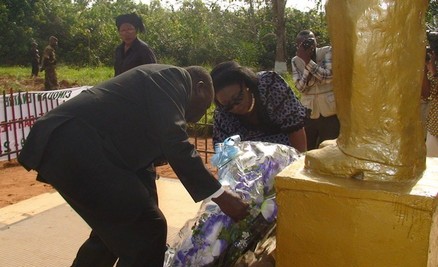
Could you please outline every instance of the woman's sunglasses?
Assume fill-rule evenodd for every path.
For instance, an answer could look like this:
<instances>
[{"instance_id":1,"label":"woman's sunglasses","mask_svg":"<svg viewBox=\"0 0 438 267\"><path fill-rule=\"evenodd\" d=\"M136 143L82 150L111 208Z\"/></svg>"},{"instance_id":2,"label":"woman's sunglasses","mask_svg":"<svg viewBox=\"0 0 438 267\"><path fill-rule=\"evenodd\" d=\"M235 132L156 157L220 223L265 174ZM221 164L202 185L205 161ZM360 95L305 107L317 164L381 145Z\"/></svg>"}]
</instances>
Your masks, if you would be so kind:
<instances>
[{"instance_id":1,"label":"woman's sunglasses","mask_svg":"<svg viewBox=\"0 0 438 267\"><path fill-rule=\"evenodd\" d=\"M222 109L227 112L231 111L235 106L239 105L243 101L244 95L244 89L242 84L240 84L240 89L238 94L232 97L229 103L230 104L224 105L223 104Z\"/></svg>"}]
</instances>

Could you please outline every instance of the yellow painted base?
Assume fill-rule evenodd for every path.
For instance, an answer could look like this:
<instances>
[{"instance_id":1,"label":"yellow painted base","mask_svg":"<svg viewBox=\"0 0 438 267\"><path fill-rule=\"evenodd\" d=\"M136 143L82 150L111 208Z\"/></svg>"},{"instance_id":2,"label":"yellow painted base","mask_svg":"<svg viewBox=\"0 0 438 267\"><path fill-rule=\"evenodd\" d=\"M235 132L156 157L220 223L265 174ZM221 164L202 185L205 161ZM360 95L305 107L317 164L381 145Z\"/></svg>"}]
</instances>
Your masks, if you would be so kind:
<instances>
[{"instance_id":1,"label":"yellow painted base","mask_svg":"<svg viewBox=\"0 0 438 267\"><path fill-rule=\"evenodd\" d=\"M277 199L279 207L277 233L276 266L283 267L304 266L329 267L356 267L423 266L434 267L438 266L438 227L437 223L438 159L428 157L426 170L421 179L413 183L364 181L323 176L310 173L304 168L304 159L302 158L281 172L276 178Z\"/></svg>"}]
</instances>

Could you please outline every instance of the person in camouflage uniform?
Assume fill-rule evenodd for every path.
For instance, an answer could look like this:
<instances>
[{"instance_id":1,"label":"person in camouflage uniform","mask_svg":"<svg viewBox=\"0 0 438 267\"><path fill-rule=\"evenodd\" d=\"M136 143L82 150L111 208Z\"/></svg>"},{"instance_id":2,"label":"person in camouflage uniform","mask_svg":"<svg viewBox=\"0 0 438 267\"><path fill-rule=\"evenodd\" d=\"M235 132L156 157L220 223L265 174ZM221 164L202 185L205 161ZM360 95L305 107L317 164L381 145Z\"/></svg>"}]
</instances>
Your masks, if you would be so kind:
<instances>
[{"instance_id":1,"label":"person in camouflage uniform","mask_svg":"<svg viewBox=\"0 0 438 267\"><path fill-rule=\"evenodd\" d=\"M39 72L40 56L38 48L38 44L34 41L31 43L31 47L29 51L30 60L32 69L31 72L31 78L35 78L37 77Z\"/></svg>"},{"instance_id":2,"label":"person in camouflage uniform","mask_svg":"<svg viewBox=\"0 0 438 267\"><path fill-rule=\"evenodd\" d=\"M58 43L58 39L54 36L50 36L49 41L49 43L44 50L43 55L41 70L41 71L45 71L45 90L54 90L58 89L58 85L56 69L56 59L55 50L57 47Z\"/></svg>"}]
</instances>

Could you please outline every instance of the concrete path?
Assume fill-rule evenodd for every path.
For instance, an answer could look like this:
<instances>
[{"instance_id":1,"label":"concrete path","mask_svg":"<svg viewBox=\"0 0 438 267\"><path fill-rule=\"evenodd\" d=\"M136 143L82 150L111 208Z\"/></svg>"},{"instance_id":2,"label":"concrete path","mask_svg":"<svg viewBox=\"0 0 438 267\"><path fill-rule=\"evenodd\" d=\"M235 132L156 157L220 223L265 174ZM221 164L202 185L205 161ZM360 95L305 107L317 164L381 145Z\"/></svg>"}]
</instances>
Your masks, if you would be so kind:
<instances>
[{"instance_id":1,"label":"concrete path","mask_svg":"<svg viewBox=\"0 0 438 267\"><path fill-rule=\"evenodd\" d=\"M62 198L59 193L46 193L0 209L0 267L69 267L79 247L88 237L90 230L88 226L71 208ZM195 204L178 179L160 178L157 182L160 206L168 221L168 243L171 243L184 223L195 216L199 208L200 202Z\"/></svg>"}]
</instances>

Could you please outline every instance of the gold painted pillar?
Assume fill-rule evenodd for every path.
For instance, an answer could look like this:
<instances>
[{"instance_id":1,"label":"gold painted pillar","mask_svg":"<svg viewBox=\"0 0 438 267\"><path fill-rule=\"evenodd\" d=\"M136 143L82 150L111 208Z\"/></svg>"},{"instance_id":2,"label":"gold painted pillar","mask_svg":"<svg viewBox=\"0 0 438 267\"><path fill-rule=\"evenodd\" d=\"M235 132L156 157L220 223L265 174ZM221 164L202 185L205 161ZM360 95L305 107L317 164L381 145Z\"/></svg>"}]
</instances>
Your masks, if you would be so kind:
<instances>
[{"instance_id":1,"label":"gold painted pillar","mask_svg":"<svg viewBox=\"0 0 438 267\"><path fill-rule=\"evenodd\" d=\"M369 180L388 181L392 180L415 179L419 177L425 168L425 147L420 118L420 91L423 74L425 51L425 14L428 4L428 0L328 0L326 7L330 37L333 49L333 85L340 123L340 134L337 140L321 149L309 151L306 156L306 168L318 173Z\"/></svg>"},{"instance_id":2,"label":"gold painted pillar","mask_svg":"<svg viewBox=\"0 0 438 267\"><path fill-rule=\"evenodd\" d=\"M365 182L357 180L310 174L305 170L303 159L287 167L276 178L277 201L278 205L276 261L276 267L438 267L438 223L437 219L438 167L438 158L428 158L426 170L422 178L413 184L396 182L385 183L374 181Z\"/></svg>"}]
</instances>

